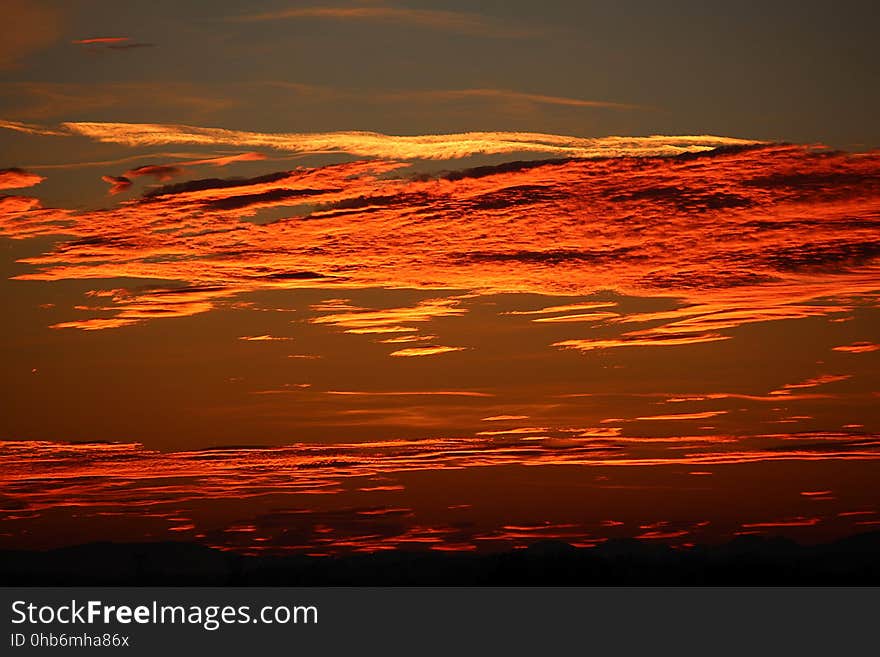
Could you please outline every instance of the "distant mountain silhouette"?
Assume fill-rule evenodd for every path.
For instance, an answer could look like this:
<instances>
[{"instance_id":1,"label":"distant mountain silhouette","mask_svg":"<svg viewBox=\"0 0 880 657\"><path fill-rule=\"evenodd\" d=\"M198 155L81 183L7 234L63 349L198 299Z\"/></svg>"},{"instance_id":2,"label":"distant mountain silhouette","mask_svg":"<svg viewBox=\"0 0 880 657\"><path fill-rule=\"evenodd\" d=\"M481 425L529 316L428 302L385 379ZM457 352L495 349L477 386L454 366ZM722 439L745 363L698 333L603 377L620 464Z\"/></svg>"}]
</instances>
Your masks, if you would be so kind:
<instances>
[{"instance_id":1,"label":"distant mountain silhouette","mask_svg":"<svg viewBox=\"0 0 880 657\"><path fill-rule=\"evenodd\" d=\"M330 557L312 557L299 555L250 557L189 543L95 543L44 551L0 551L0 585L282 585L287 586L398 585L850 585L880 585L880 531L853 536L823 545L803 546L785 538L740 537L722 545L675 549L662 543L629 539L611 540L591 548L577 548L561 541L540 541L525 549L490 554L395 551Z\"/></svg>"}]
</instances>

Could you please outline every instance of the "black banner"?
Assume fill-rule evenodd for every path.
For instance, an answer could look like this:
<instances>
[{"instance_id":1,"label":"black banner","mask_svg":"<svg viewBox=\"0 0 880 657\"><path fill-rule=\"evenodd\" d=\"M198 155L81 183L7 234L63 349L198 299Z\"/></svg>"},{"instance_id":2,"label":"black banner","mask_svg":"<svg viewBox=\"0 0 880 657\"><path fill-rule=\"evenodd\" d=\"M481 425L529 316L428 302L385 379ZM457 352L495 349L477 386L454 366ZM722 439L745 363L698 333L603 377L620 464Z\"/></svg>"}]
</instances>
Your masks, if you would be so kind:
<instances>
[{"instance_id":1,"label":"black banner","mask_svg":"<svg viewBox=\"0 0 880 657\"><path fill-rule=\"evenodd\" d=\"M793 654L797 651L847 654L872 644L878 588L672 588L92 588L76 588L9 588L2 590L4 634L0 654L121 654L125 655L188 654L206 650L210 655L291 654L322 655L367 654L399 655L436 654L547 654L570 649L581 653L635 654L646 650L701 655L721 649L749 654Z\"/></svg>"}]
</instances>

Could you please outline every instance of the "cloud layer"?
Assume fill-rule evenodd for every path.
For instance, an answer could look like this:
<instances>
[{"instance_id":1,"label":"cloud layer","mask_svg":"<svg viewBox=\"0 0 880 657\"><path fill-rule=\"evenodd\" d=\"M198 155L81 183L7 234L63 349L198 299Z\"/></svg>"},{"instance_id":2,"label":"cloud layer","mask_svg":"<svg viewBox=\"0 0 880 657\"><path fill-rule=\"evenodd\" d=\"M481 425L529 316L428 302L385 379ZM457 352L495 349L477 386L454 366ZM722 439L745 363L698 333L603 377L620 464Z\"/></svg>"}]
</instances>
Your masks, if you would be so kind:
<instances>
[{"instance_id":1,"label":"cloud layer","mask_svg":"<svg viewBox=\"0 0 880 657\"><path fill-rule=\"evenodd\" d=\"M775 434L747 438L686 436L656 442L624 439L597 431L558 439L535 430L529 435L484 435L476 437L322 445L306 444L254 449L235 448L163 453L132 443L71 444L33 441L0 442L0 517L8 531L0 532L0 545L43 547L70 540L49 528L74 512L78 541L94 540L110 530L116 540L186 539L243 551L332 553L367 552L390 548L460 550L507 548L555 538L577 545L591 545L613 536L636 536L643 539L687 541L726 538L740 533L775 532L787 527L818 527L837 533L858 531L858 523L878 520L878 509L858 505L877 499L868 492L836 502L836 494L820 485L846 489L840 480L815 481L813 464L834 459L839 472L866 472L880 456L878 436L837 434ZM468 469L507 471L529 465L529 482L552 481L552 494L589 492L603 503L594 508L580 503L574 513L558 500L550 517L535 521L533 508L541 493L532 483L525 492L507 482L503 512L470 514L471 503L487 504L491 477L482 480L477 501L466 487ZM754 475L795 462L794 474L774 483L774 494L752 500L738 481L716 482L733 468L750 468ZM414 509L418 496L409 493L407 483L439 477L456 474L459 487L445 490L441 510L421 502L421 514ZM529 502L522 511L506 502L526 492ZM722 499L724 509L736 509L735 522L715 514ZM687 520L674 516L680 496L686 497ZM689 483L690 475L708 475L709 482ZM566 473L579 466L576 489ZM652 505L643 504L644 494L652 495ZM634 508L632 494L643 498Z\"/></svg>"},{"instance_id":2,"label":"cloud layer","mask_svg":"<svg viewBox=\"0 0 880 657\"><path fill-rule=\"evenodd\" d=\"M623 315L607 305L536 310L535 322L566 324L575 335L557 346L581 350L628 346L689 344L725 340L730 330L743 324L841 314L875 298L877 278L880 155L849 155L794 146L732 146L707 153L664 157L622 157L514 163L431 176L401 175L402 161L367 161L278 172L248 179L202 179L154 188L143 197L106 210L83 212L44 208L36 198L3 196L0 231L12 238L65 233L71 238L47 253L25 260L35 269L18 277L27 280L98 279L156 279L169 281L168 288L113 290L94 296L96 316L59 325L101 328L206 311L231 298L255 290L305 287L454 289L480 294L511 292L582 296L605 288L632 295L681 298L681 306L665 312ZM355 332L400 332L404 322L460 312L451 296L411 310L379 312L342 306L318 320ZM597 324L615 328L613 336L581 337L576 334ZM288 218L259 222L263 212L285 212Z\"/></svg>"}]
</instances>

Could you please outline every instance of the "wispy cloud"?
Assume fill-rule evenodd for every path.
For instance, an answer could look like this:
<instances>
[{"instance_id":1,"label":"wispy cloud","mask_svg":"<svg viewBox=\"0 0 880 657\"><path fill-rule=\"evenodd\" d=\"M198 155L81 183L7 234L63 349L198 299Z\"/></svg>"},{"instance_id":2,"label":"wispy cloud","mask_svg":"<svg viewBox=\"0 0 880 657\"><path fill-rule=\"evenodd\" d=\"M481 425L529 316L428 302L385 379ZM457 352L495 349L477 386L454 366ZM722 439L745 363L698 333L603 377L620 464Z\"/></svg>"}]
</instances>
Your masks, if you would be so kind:
<instances>
[{"instance_id":1,"label":"wispy cloud","mask_svg":"<svg viewBox=\"0 0 880 657\"><path fill-rule=\"evenodd\" d=\"M0 129L5 129L32 135L43 136L68 136L71 134L69 131L57 130L42 126L15 121L5 120L0 120Z\"/></svg>"},{"instance_id":2,"label":"wispy cloud","mask_svg":"<svg viewBox=\"0 0 880 657\"><path fill-rule=\"evenodd\" d=\"M560 305L541 308L536 310L520 311L508 311L502 314L509 315L551 315L557 313L568 313L578 311L604 309L616 306L618 304L611 302L590 302L588 303L581 303Z\"/></svg>"},{"instance_id":3,"label":"wispy cloud","mask_svg":"<svg viewBox=\"0 0 880 657\"><path fill-rule=\"evenodd\" d=\"M130 41L130 37L94 37L92 38L80 39L71 41L71 43L78 45L109 44L122 43Z\"/></svg>"},{"instance_id":4,"label":"wispy cloud","mask_svg":"<svg viewBox=\"0 0 880 657\"><path fill-rule=\"evenodd\" d=\"M471 101L485 101L504 104L548 105L575 108L594 108L620 110L636 110L645 108L638 105L600 100L583 99L556 95L525 92L507 89L489 88L465 88L467 89L425 90L374 93L373 96L380 100L391 101L422 102Z\"/></svg>"},{"instance_id":5,"label":"wispy cloud","mask_svg":"<svg viewBox=\"0 0 880 657\"><path fill-rule=\"evenodd\" d=\"M195 117L200 121L206 120L204 117L240 104L243 92L238 87L232 91L221 86L202 82L147 81L82 82L9 81L0 83L0 89L9 101L5 110L8 115L33 121L43 121L73 114L90 114L102 110L142 113L144 107L161 108ZM106 54L108 49L102 46L99 51ZM110 51L119 50L114 46ZM68 130L62 134L71 134Z\"/></svg>"},{"instance_id":6,"label":"wispy cloud","mask_svg":"<svg viewBox=\"0 0 880 657\"><path fill-rule=\"evenodd\" d=\"M510 38L528 37L539 33L536 29L516 26L475 13L398 7L380 5L378 6L361 6L333 7L329 6L295 7L267 12L246 14L228 18L228 20L238 22L274 22L283 20L306 19L316 19L351 22L378 22L420 27L483 37Z\"/></svg>"},{"instance_id":7,"label":"wispy cloud","mask_svg":"<svg viewBox=\"0 0 880 657\"><path fill-rule=\"evenodd\" d=\"M435 346L430 346L406 348L392 352L389 356L396 357L416 357L429 356L453 352L464 350L464 347L459 347L441 346L437 345Z\"/></svg>"},{"instance_id":8,"label":"wispy cloud","mask_svg":"<svg viewBox=\"0 0 880 657\"><path fill-rule=\"evenodd\" d=\"M619 313L607 312L594 312L592 313L579 313L536 318L531 320L536 323L559 323L582 322L597 322L619 317Z\"/></svg>"},{"instance_id":9,"label":"wispy cloud","mask_svg":"<svg viewBox=\"0 0 880 657\"><path fill-rule=\"evenodd\" d=\"M346 105L354 111L382 106L385 114L416 109L427 116L441 117L452 111L489 111L519 115L524 112L539 113L550 110L575 112L596 111L648 111L652 109L615 99L573 97L535 89L513 89L486 87L449 89L380 89L307 84L278 80L249 79L244 81L220 83L208 81L155 83L151 81L81 82L11 81L0 83L0 91L8 97L6 112L17 119L44 120L69 116L73 113L92 114L101 110L140 114L145 106L204 122L231 108L246 104L244 99L258 99L261 104L286 104L307 105L314 111ZM143 46L125 43L82 47L90 51L105 52Z\"/></svg>"},{"instance_id":10,"label":"wispy cloud","mask_svg":"<svg viewBox=\"0 0 880 657\"><path fill-rule=\"evenodd\" d=\"M484 392L463 390L426 390L422 391L418 390L412 391L360 391L348 390L344 391L336 390L331 390L324 393L329 395L352 396L377 397L420 396L438 396L443 397L447 396L458 397L477 397L481 398L494 396L493 394Z\"/></svg>"},{"instance_id":11,"label":"wispy cloud","mask_svg":"<svg viewBox=\"0 0 880 657\"><path fill-rule=\"evenodd\" d=\"M715 334L686 334L679 336L643 336L639 337L629 336L622 339L572 339L555 342L553 346L581 351L621 347L672 346L688 345L719 341L729 339L731 337Z\"/></svg>"},{"instance_id":12,"label":"wispy cloud","mask_svg":"<svg viewBox=\"0 0 880 657\"><path fill-rule=\"evenodd\" d=\"M676 421L691 420L706 419L727 413L727 411L722 410L718 411L710 411L690 413L669 414L665 414L649 416L641 416L634 419L641 421Z\"/></svg>"},{"instance_id":13,"label":"wispy cloud","mask_svg":"<svg viewBox=\"0 0 880 657\"><path fill-rule=\"evenodd\" d=\"M755 304L748 310L726 303L709 304L687 304L669 311L623 315L615 314L609 319L612 323L629 324L662 320L662 324L649 328L625 332L618 338L609 339L601 338L559 341L554 346L584 351L622 347L665 346L716 342L730 337L720 332L752 323L824 316L851 310L849 306L833 303L798 304L790 303L780 303L775 306L760 307ZM572 321L563 316L559 321Z\"/></svg>"},{"instance_id":14,"label":"wispy cloud","mask_svg":"<svg viewBox=\"0 0 880 657\"><path fill-rule=\"evenodd\" d=\"M360 156L402 159L453 159L478 154L497 154L533 152L572 157L587 157L668 155L706 151L723 146L755 144L755 141L707 135L585 138L537 133L505 132L480 132L432 135L394 136L371 132L298 133L262 133L180 125L111 123L67 122L61 125L65 130L103 142L121 144L134 147L176 144L195 144L205 146L228 146L252 148L267 148L294 153L315 153L342 152Z\"/></svg>"},{"instance_id":15,"label":"wispy cloud","mask_svg":"<svg viewBox=\"0 0 880 657\"><path fill-rule=\"evenodd\" d=\"M842 345L833 347L834 351L857 354L860 353L868 353L880 350L880 344L873 343L865 341L860 342L855 342L848 345Z\"/></svg>"},{"instance_id":16,"label":"wispy cloud","mask_svg":"<svg viewBox=\"0 0 880 657\"><path fill-rule=\"evenodd\" d=\"M71 44L85 46L91 49L127 50L147 47L151 47L155 44L134 41L129 37L94 37L90 38L80 39L71 41Z\"/></svg>"},{"instance_id":17,"label":"wispy cloud","mask_svg":"<svg viewBox=\"0 0 880 657\"><path fill-rule=\"evenodd\" d=\"M461 316L467 311L460 306L458 299L439 298L424 300L413 306L375 310L371 310L343 305L344 311L318 316L308 320L315 324L328 324L341 327L348 333L365 334L378 334L415 332L417 329L409 325L427 322L439 317ZM339 308L339 306L330 306L330 308Z\"/></svg>"},{"instance_id":18,"label":"wispy cloud","mask_svg":"<svg viewBox=\"0 0 880 657\"><path fill-rule=\"evenodd\" d=\"M815 377L796 383L787 384L776 390L770 392L769 395L776 395L783 397L790 395L792 390L798 390L812 388L838 382L845 381L853 376L848 374L840 375L835 375L826 374Z\"/></svg>"}]
</instances>

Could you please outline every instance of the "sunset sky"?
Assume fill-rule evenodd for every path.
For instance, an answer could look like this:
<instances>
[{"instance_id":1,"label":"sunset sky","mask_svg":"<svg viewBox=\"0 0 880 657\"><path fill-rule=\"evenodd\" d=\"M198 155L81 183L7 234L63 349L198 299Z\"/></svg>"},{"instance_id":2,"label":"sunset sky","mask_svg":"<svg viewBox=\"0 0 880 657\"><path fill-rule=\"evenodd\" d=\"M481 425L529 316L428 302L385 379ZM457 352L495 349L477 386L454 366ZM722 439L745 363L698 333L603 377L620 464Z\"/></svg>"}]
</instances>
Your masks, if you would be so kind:
<instances>
[{"instance_id":1,"label":"sunset sky","mask_svg":"<svg viewBox=\"0 0 880 657\"><path fill-rule=\"evenodd\" d=\"M249 2L0 2L0 277L4 409L0 421L0 547L42 548L93 540L190 540L225 549L333 554L394 548L453 550L507 549L550 537L585 546L616 536L689 545L760 532L816 541L880 528L880 312L880 94L875 2L772 2L720 6L702 2Z\"/></svg>"}]
</instances>

